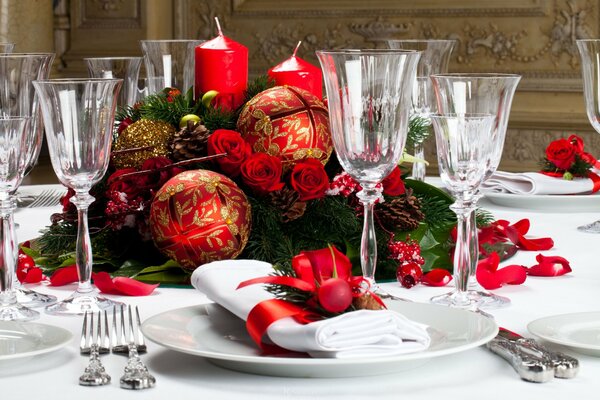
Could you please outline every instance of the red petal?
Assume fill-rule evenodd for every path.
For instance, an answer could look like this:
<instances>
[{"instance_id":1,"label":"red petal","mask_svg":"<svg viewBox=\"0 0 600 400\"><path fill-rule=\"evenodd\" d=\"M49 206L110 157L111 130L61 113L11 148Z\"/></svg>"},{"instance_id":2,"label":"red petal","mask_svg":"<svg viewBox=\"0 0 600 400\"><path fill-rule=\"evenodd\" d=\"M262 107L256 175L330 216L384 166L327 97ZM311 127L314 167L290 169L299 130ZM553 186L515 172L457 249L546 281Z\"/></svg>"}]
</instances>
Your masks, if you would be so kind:
<instances>
[{"instance_id":1,"label":"red petal","mask_svg":"<svg viewBox=\"0 0 600 400\"><path fill-rule=\"evenodd\" d=\"M527 275L527 271L526 267L519 265L511 265L500 269L495 274L499 281L506 284L515 285L522 284L526 279Z\"/></svg>"},{"instance_id":2,"label":"red petal","mask_svg":"<svg viewBox=\"0 0 600 400\"><path fill-rule=\"evenodd\" d=\"M26 279L27 273L24 269L20 268L18 268L16 272L17 278L20 281L18 282L24 283L25 279Z\"/></svg>"},{"instance_id":3,"label":"red petal","mask_svg":"<svg viewBox=\"0 0 600 400\"><path fill-rule=\"evenodd\" d=\"M76 265L66 266L55 271L50 278L50 286L61 286L75 282L78 282L79 279Z\"/></svg>"},{"instance_id":4,"label":"red petal","mask_svg":"<svg viewBox=\"0 0 600 400\"><path fill-rule=\"evenodd\" d=\"M541 254L535 257L539 264L527 269L527 273L532 276L544 276L548 277L555 276L559 276L563 275L572 271L569 261L562 257L558 256L550 256L546 257Z\"/></svg>"},{"instance_id":5,"label":"red petal","mask_svg":"<svg viewBox=\"0 0 600 400\"><path fill-rule=\"evenodd\" d=\"M530 228L530 223L529 219L523 219L519 221L512 225L521 235L526 235Z\"/></svg>"},{"instance_id":6,"label":"red petal","mask_svg":"<svg viewBox=\"0 0 600 400\"><path fill-rule=\"evenodd\" d=\"M113 281L108 273L103 271L104 272L93 273L93 279L94 283L99 290L104 293L109 294L120 294L115 285Z\"/></svg>"},{"instance_id":7,"label":"red petal","mask_svg":"<svg viewBox=\"0 0 600 400\"><path fill-rule=\"evenodd\" d=\"M488 257L484 259L479 261L477 265L477 270L482 269L484 269L492 273L496 271L499 265L500 261L500 260L499 256L497 252L492 252Z\"/></svg>"},{"instance_id":8,"label":"red petal","mask_svg":"<svg viewBox=\"0 0 600 400\"><path fill-rule=\"evenodd\" d=\"M495 273L483 268L478 268L476 272L476 278L480 285L489 290L494 289L500 288L502 285Z\"/></svg>"},{"instance_id":9,"label":"red petal","mask_svg":"<svg viewBox=\"0 0 600 400\"><path fill-rule=\"evenodd\" d=\"M43 279L43 275L42 271L39 267L35 267L33 268L29 268L27 272L24 280L23 283L39 283Z\"/></svg>"},{"instance_id":10,"label":"red petal","mask_svg":"<svg viewBox=\"0 0 600 400\"><path fill-rule=\"evenodd\" d=\"M115 277L113 281L115 289L121 294L131 296L146 296L151 294L160 284L147 284L128 277Z\"/></svg>"},{"instance_id":11,"label":"red petal","mask_svg":"<svg viewBox=\"0 0 600 400\"><path fill-rule=\"evenodd\" d=\"M439 269L433 269L429 272L423 275L421 279L422 283L429 286L434 286L438 287L447 285L452 279L452 275L446 270L437 268Z\"/></svg>"},{"instance_id":12,"label":"red petal","mask_svg":"<svg viewBox=\"0 0 600 400\"><path fill-rule=\"evenodd\" d=\"M549 238L526 239L525 237L521 237L518 243L517 243L520 249L530 251L538 251L547 250L551 249L554 245L553 239Z\"/></svg>"}]
</instances>

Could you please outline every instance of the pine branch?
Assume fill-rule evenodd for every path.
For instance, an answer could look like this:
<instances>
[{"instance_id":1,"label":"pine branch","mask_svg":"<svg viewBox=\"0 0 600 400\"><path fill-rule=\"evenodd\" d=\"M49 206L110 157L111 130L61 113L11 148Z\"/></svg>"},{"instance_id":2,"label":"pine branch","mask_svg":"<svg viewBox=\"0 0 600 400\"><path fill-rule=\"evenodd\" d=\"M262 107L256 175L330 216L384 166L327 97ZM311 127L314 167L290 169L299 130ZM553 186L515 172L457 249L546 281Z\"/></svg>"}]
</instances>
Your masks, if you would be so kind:
<instances>
[{"instance_id":1,"label":"pine branch","mask_svg":"<svg viewBox=\"0 0 600 400\"><path fill-rule=\"evenodd\" d=\"M203 115L201 115L203 126L204 124L209 131L213 131L219 129L224 129L235 130L238 116L235 112L223 109L219 107L217 108L211 108L206 109Z\"/></svg>"},{"instance_id":2,"label":"pine branch","mask_svg":"<svg viewBox=\"0 0 600 400\"><path fill-rule=\"evenodd\" d=\"M248 86L245 92L245 99L244 103L245 103L261 92L275 86L275 82L267 75L261 75L256 78L252 81L248 83Z\"/></svg>"},{"instance_id":3,"label":"pine branch","mask_svg":"<svg viewBox=\"0 0 600 400\"><path fill-rule=\"evenodd\" d=\"M412 149L416 143L422 143L430 136L431 132L431 125L428 119L417 116L413 116L409 122L408 132L406 144L406 149ZM408 150L409 154L413 150Z\"/></svg>"}]
</instances>

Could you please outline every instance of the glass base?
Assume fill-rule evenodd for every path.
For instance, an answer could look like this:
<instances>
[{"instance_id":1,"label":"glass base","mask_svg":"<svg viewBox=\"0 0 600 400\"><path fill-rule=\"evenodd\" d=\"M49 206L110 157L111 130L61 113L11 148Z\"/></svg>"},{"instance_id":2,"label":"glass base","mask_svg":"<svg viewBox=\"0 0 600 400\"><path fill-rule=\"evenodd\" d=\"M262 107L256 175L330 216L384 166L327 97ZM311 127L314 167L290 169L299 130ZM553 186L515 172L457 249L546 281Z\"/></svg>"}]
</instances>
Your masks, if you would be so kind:
<instances>
[{"instance_id":1,"label":"glass base","mask_svg":"<svg viewBox=\"0 0 600 400\"><path fill-rule=\"evenodd\" d=\"M491 309L505 307L509 306L511 302L509 298L497 295L490 292L485 289L479 284L474 276L472 278L470 275L468 286L467 295L474 300L479 302L479 307Z\"/></svg>"},{"instance_id":2,"label":"glass base","mask_svg":"<svg viewBox=\"0 0 600 400\"><path fill-rule=\"evenodd\" d=\"M459 292L455 290L453 291L442 295L436 296L431 298L430 301L435 304L446 306L474 311L479 310L480 302L476 299L471 298L468 294L468 292Z\"/></svg>"},{"instance_id":3,"label":"glass base","mask_svg":"<svg viewBox=\"0 0 600 400\"><path fill-rule=\"evenodd\" d=\"M54 303L57 301L57 297L52 295L48 295L44 294L21 287L15 289L16 294L18 303L24 306L32 308L46 306Z\"/></svg>"},{"instance_id":4,"label":"glass base","mask_svg":"<svg viewBox=\"0 0 600 400\"><path fill-rule=\"evenodd\" d=\"M592 223L577 227L578 230L583 232L590 233L599 234L600 232L600 220L599 220Z\"/></svg>"},{"instance_id":5,"label":"glass base","mask_svg":"<svg viewBox=\"0 0 600 400\"><path fill-rule=\"evenodd\" d=\"M120 306L122 303L105 298L92 291L88 293L82 293L76 292L65 300L49 305L45 309L46 313L53 315L82 315L86 312L96 312L104 310L110 311L115 306Z\"/></svg>"},{"instance_id":6,"label":"glass base","mask_svg":"<svg viewBox=\"0 0 600 400\"><path fill-rule=\"evenodd\" d=\"M31 321L39 318L40 315L39 312L30 309L20 304L14 304L9 306L0 306L0 321Z\"/></svg>"}]
</instances>

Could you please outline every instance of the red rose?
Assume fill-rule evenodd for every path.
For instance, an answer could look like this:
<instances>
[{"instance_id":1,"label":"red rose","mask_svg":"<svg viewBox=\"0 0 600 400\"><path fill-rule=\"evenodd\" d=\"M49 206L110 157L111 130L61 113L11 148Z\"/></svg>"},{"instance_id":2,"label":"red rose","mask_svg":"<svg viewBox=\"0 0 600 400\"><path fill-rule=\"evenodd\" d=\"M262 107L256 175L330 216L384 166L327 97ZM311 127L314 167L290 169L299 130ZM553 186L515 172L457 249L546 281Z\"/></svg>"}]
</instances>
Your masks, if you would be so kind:
<instances>
[{"instance_id":1,"label":"red rose","mask_svg":"<svg viewBox=\"0 0 600 400\"><path fill-rule=\"evenodd\" d=\"M62 208L63 213L67 213L71 211L76 212L76 206L70 201L73 196L75 195L75 191L73 189L69 188L67 192L64 196L62 196L60 200L63 210Z\"/></svg>"},{"instance_id":2,"label":"red rose","mask_svg":"<svg viewBox=\"0 0 600 400\"><path fill-rule=\"evenodd\" d=\"M310 158L296 164L293 169L291 174L290 181L291 186L300 194L300 201L305 201L324 197L326 191L329 187L329 180L322 163L316 159Z\"/></svg>"},{"instance_id":3,"label":"red rose","mask_svg":"<svg viewBox=\"0 0 600 400\"><path fill-rule=\"evenodd\" d=\"M265 153L255 153L248 158L241 166L241 175L245 183L258 194L264 194L282 189L284 185L281 181L282 167L281 160L277 157L269 155Z\"/></svg>"},{"instance_id":4,"label":"red rose","mask_svg":"<svg viewBox=\"0 0 600 400\"><path fill-rule=\"evenodd\" d=\"M554 141L550 143L546 150L546 156L548 160L552 163L559 169L564 170L568 170L571 166L574 161L575 161L576 149L569 140L563 138Z\"/></svg>"},{"instance_id":5,"label":"red rose","mask_svg":"<svg viewBox=\"0 0 600 400\"><path fill-rule=\"evenodd\" d=\"M583 152L584 146L583 139L576 135L570 135L567 140L572 144L575 148L576 153L580 153Z\"/></svg>"},{"instance_id":6,"label":"red rose","mask_svg":"<svg viewBox=\"0 0 600 400\"><path fill-rule=\"evenodd\" d=\"M383 189L383 193L389 196L398 196L405 193L405 186L403 181L402 181L400 168L396 166L388 176L382 181Z\"/></svg>"},{"instance_id":7,"label":"red rose","mask_svg":"<svg viewBox=\"0 0 600 400\"><path fill-rule=\"evenodd\" d=\"M213 132L209 137L207 145L209 155L213 155L225 153L228 155L215 160L223 172L232 177L239 175L242 163L251 155L252 151L250 146L241 136L238 132L224 129L220 129Z\"/></svg>"},{"instance_id":8,"label":"red rose","mask_svg":"<svg viewBox=\"0 0 600 400\"><path fill-rule=\"evenodd\" d=\"M109 177L107 183L109 191L114 191L126 194L128 198L133 198L138 194L140 189L138 180L131 178L127 177L119 179L120 176L137 171L135 168L124 168L116 171Z\"/></svg>"},{"instance_id":9,"label":"red rose","mask_svg":"<svg viewBox=\"0 0 600 400\"><path fill-rule=\"evenodd\" d=\"M143 180L140 182L142 186L158 189L162 187L170 178L184 171L184 169L174 167L146 174L141 176ZM171 160L162 156L148 158L142 165L141 170L153 170L173 164Z\"/></svg>"}]
</instances>

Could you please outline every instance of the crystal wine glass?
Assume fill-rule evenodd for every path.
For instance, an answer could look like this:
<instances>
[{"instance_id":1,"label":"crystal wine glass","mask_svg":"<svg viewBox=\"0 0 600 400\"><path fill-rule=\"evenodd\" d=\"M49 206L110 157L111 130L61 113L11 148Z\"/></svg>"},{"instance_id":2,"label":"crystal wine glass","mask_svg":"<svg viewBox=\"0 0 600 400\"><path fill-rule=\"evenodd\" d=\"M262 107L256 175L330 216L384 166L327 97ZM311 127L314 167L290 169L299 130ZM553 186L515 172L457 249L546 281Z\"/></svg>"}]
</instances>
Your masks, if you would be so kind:
<instances>
[{"instance_id":1,"label":"crystal wine glass","mask_svg":"<svg viewBox=\"0 0 600 400\"><path fill-rule=\"evenodd\" d=\"M84 58L90 78L96 78L123 79L123 86L120 92L117 104L118 107L132 106L137 102L139 94L138 87L139 73L142 60L142 57L101 57L97 58Z\"/></svg>"},{"instance_id":2,"label":"crystal wine glass","mask_svg":"<svg viewBox=\"0 0 600 400\"><path fill-rule=\"evenodd\" d=\"M364 207L364 223L360 254L363 275L375 291L375 272L377 259L376 240L373 216L373 208L376 201L383 201L379 184L396 166L402 155L407 133L408 114L410 107L410 96L420 53L413 51L391 50L334 50L332 51L316 51L323 70L329 107L329 112L332 138L337 156L343 169L362 185L362 189L357 195Z\"/></svg>"},{"instance_id":3,"label":"crystal wine glass","mask_svg":"<svg viewBox=\"0 0 600 400\"><path fill-rule=\"evenodd\" d=\"M586 111L589 121L596 132L600 133L600 43L600 39L576 40L579 53L580 53ZM578 230L589 233L600 233L600 219L591 223L578 227Z\"/></svg>"},{"instance_id":4,"label":"crystal wine glass","mask_svg":"<svg viewBox=\"0 0 600 400\"><path fill-rule=\"evenodd\" d=\"M38 99L33 86L32 81L36 79L47 79L49 74L54 57L54 53L13 53L11 54L0 54L0 115L7 116L15 115L31 117L26 137L27 143L26 147L27 151L21 153L20 161L24 164L24 172L25 176L31 171L37 162L43 142L43 124ZM17 299L19 303L29 307L43 306L55 302L56 296L43 294L26 288L15 278L14 287L17 294ZM27 204L28 199L17 194L17 206L22 207Z\"/></svg>"},{"instance_id":5,"label":"crystal wine glass","mask_svg":"<svg viewBox=\"0 0 600 400\"><path fill-rule=\"evenodd\" d=\"M14 49L14 43L4 42L0 42L0 53L12 53Z\"/></svg>"},{"instance_id":6,"label":"crystal wine glass","mask_svg":"<svg viewBox=\"0 0 600 400\"><path fill-rule=\"evenodd\" d=\"M16 205L15 193L24 176L24 170L21 155L28 151L27 144L28 127L29 117L22 117L0 116L0 261L0 320L5 321L15 320L26 321L39 318L39 313L18 303L16 292L13 287L17 264L18 248L13 216Z\"/></svg>"},{"instance_id":7,"label":"crystal wine glass","mask_svg":"<svg viewBox=\"0 0 600 400\"><path fill-rule=\"evenodd\" d=\"M456 44L457 40L437 40L433 39L429 40L425 39L421 40L387 40L389 49L414 50L421 51L421 55L417 68L417 73L416 82L413 87L411 117L420 117L425 119L428 125L432 124L430 123L429 116L437 111L435 96L431 81L429 77L433 74L445 73L447 72L451 54L453 49ZM411 178L420 181L424 181L425 177L426 169L425 163L417 161L413 164L412 169ZM414 141L413 155L419 159L424 159L424 138L417 138Z\"/></svg>"},{"instance_id":8,"label":"crystal wine glass","mask_svg":"<svg viewBox=\"0 0 600 400\"><path fill-rule=\"evenodd\" d=\"M478 73L470 74L450 73L446 74L433 75L431 79L434 85L438 107L440 113L484 113L496 115L492 137L495 143L494 147L495 151L486 169L486 179L493 175L499 165L503 149L512 100L521 76L512 74ZM491 293L480 286L476 279L476 271L479 249L476 220L476 213L471 213L469 227L471 231L471 266L469 274L469 296L481 304L480 308L491 308L505 306L511 302L508 298ZM476 200L481 196L477 193Z\"/></svg>"},{"instance_id":9,"label":"crystal wine glass","mask_svg":"<svg viewBox=\"0 0 600 400\"><path fill-rule=\"evenodd\" d=\"M436 138L438 165L442 181L452 194L456 201L450 207L457 215L457 238L454 256L454 273L455 289L451 294L434 297L432 301L438 304L468 308L477 308L479 303L468 296L469 271L472 264L472 257L477 258L478 252L472 252L471 242L475 236L470 226L472 222L471 214L475 213L478 187L485 180L488 166L496 150L496 143L493 137L494 133L492 126L496 116L489 114L478 114L463 113L459 114L435 114L431 116Z\"/></svg>"},{"instance_id":10,"label":"crystal wine glass","mask_svg":"<svg viewBox=\"0 0 600 400\"><path fill-rule=\"evenodd\" d=\"M88 207L95 200L89 193L90 188L103 177L109 164L113 123L118 94L123 80L117 79L57 79L51 80L33 81L40 99L52 165L57 176L62 184L74 190L75 194L71 199L78 209L78 229L76 249L76 262L79 280L78 290L65 300L46 307L46 311L51 314L64 315L80 314L112 308L116 303L97 294L90 284L93 261L88 225Z\"/></svg>"}]
</instances>

